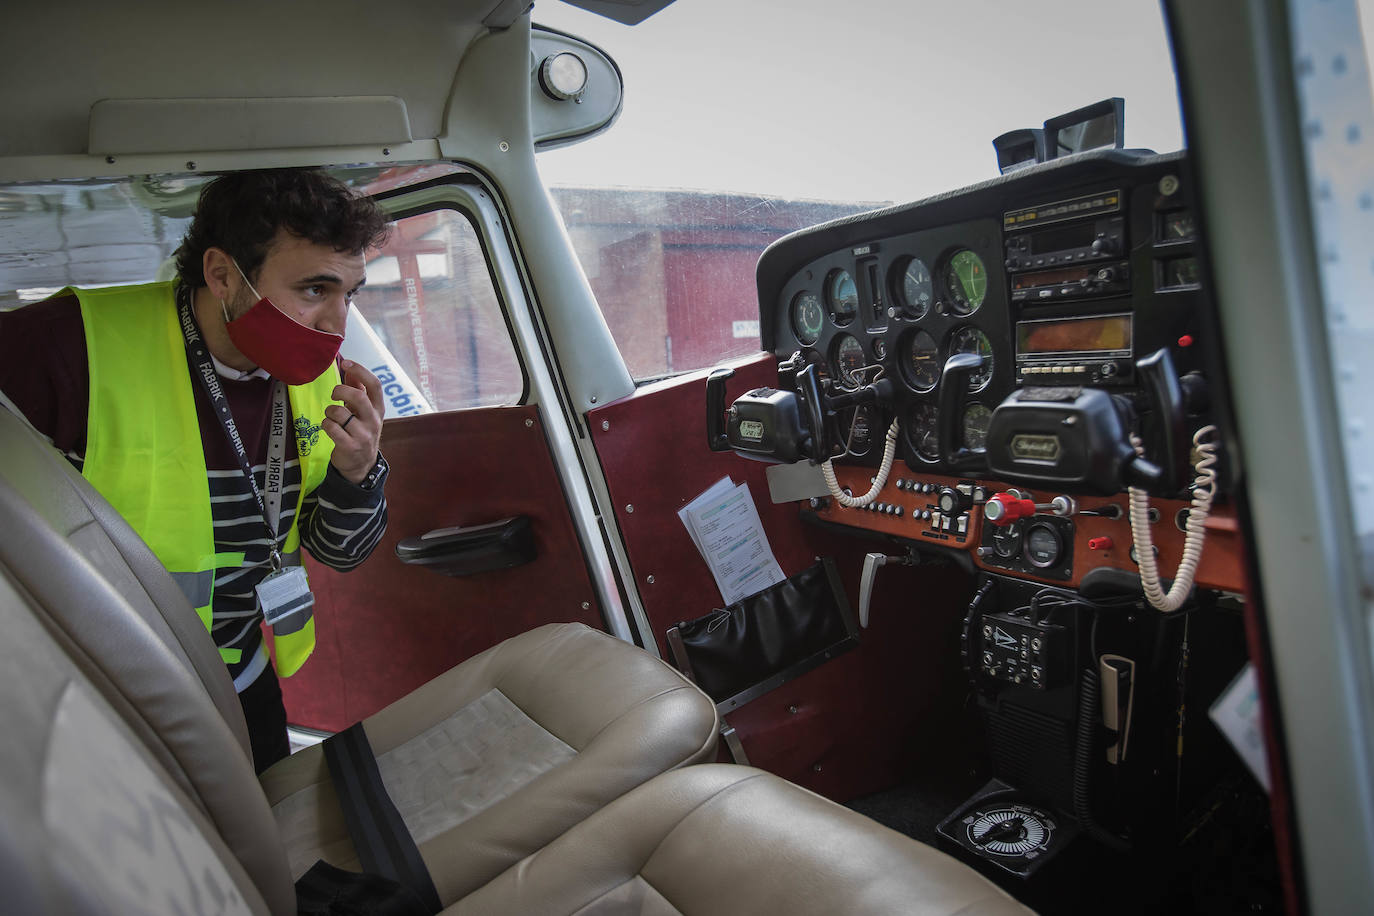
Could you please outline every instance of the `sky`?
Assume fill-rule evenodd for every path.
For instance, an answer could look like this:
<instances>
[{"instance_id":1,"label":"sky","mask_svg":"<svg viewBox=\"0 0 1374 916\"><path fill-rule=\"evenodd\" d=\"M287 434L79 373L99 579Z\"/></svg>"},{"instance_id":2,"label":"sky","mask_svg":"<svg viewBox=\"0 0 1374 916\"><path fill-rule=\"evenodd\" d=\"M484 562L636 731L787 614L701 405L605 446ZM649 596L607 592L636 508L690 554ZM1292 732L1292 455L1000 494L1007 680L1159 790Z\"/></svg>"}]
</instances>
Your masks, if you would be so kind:
<instances>
[{"instance_id":1,"label":"sky","mask_svg":"<svg viewBox=\"0 0 1374 916\"><path fill-rule=\"evenodd\" d=\"M1014 128L1040 126L1046 119L1111 96L1125 97L1126 145L1166 152L1183 146L1174 73L1156 0L1026 0L1016 3L987 0L680 0L636 27L627 27L553 0L538 0L532 18L598 45L620 64L626 85L622 116L607 134L539 156L546 183L713 189L831 200L904 201L952 189L996 175L992 138Z\"/></svg>"}]
</instances>

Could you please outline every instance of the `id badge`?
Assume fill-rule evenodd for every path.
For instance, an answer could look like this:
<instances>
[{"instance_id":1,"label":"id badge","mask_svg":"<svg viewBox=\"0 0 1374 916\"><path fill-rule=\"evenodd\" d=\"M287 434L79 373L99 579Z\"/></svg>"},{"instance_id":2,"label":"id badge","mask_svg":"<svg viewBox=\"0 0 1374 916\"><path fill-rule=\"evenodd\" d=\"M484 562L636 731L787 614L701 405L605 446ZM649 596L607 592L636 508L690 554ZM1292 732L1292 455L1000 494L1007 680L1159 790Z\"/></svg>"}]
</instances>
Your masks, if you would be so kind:
<instances>
[{"instance_id":1,"label":"id badge","mask_svg":"<svg viewBox=\"0 0 1374 916\"><path fill-rule=\"evenodd\" d=\"M301 627L312 616L309 612L314 602L304 567L300 566L288 566L268 574L258 583L255 589L265 622L276 630L279 624L285 624L285 633L293 632Z\"/></svg>"}]
</instances>

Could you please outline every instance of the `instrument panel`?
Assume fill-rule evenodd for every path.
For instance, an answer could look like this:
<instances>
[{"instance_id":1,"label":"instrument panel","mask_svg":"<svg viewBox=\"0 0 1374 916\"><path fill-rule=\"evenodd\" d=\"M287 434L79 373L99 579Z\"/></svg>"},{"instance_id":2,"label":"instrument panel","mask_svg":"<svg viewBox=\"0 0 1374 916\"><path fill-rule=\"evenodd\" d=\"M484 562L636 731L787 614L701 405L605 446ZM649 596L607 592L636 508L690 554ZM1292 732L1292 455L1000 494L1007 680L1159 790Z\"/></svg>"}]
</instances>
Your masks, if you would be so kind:
<instances>
[{"instance_id":1,"label":"instrument panel","mask_svg":"<svg viewBox=\"0 0 1374 916\"><path fill-rule=\"evenodd\" d=\"M844 443L866 439L856 424L881 431L895 418L901 429L899 458L912 470L958 471L939 450L940 390L945 363L956 353L974 353L982 359L954 404L955 446L976 453L984 448L992 413L1012 392L1025 387L1095 386L1130 395L1138 386L1133 361L1157 348L1168 348L1180 373L1204 369L1204 327L1196 223L1185 190L1181 154L1159 156L1110 151L1016 173L952 195L797 234L772 245L760 261L761 327L764 344L782 361L796 352L841 390L889 378L898 392L890 405L831 418L832 454L877 465L878 449L845 450Z\"/></svg>"},{"instance_id":2,"label":"instrument panel","mask_svg":"<svg viewBox=\"0 0 1374 916\"><path fill-rule=\"evenodd\" d=\"M970 376L960 418L964 447L981 448L993 407L1012 389L1012 355L1005 329L1009 317L998 221L988 218L899 235L826 254L789 277L778 297L783 306L777 320L786 346L817 366L821 375L848 389L886 377L903 389L897 413L902 431L902 452L911 467L939 466L937 391L944 363L954 353L976 353L984 357L982 367ZM859 408L836 417L832 438L841 457L875 459L872 432L884 430L892 418L890 412Z\"/></svg>"},{"instance_id":3,"label":"instrument panel","mask_svg":"<svg viewBox=\"0 0 1374 916\"><path fill-rule=\"evenodd\" d=\"M1131 574L1138 570L1124 496L1083 498L1071 519L1045 512L1000 528L988 522L981 511L987 496L1010 488L1006 482L923 473L918 475L895 469L877 500L862 509L846 508L828 499L805 511L819 521L896 537L968 556L977 569L1063 587L1079 587L1093 570L1115 570ZM1208 540L1195 579L1197 586L1241 594L1245 583L1240 532L1232 506L1215 507L1206 524ZM1182 554L1189 503L1181 500L1154 500L1150 526L1163 577L1173 577ZM871 471L859 466L836 467L838 482L855 493L868 487ZM1050 502L1057 492L1021 490L1036 500Z\"/></svg>"},{"instance_id":4,"label":"instrument panel","mask_svg":"<svg viewBox=\"0 0 1374 916\"><path fill-rule=\"evenodd\" d=\"M770 246L758 265L762 339L782 364L815 366L827 398L887 380L884 397L825 413L826 440L838 477L864 493L883 455L883 434L895 419L899 428L897 455L887 485L870 507L849 510L822 498L813 512L821 520L900 536L920 544L967 552L981 569L1073 586L1093 567L1135 570L1124 491L1112 498L1086 477L1080 491L996 476L985 458L997 408L1028 396L1038 404L1072 399L1085 389L1107 394L1158 461L1161 441L1186 452L1184 436L1214 422L1224 391L1188 402L1185 420L1167 438L1165 411L1153 407L1146 357L1164 352L1185 389L1206 390L1206 377L1220 378L1218 348L1203 287L1201 251L1184 156L1109 150L1025 169L956 193L797 233ZM1231 544L1198 581L1229 591L1241 588L1239 545L1223 508L1206 523L1215 541ZM1180 472L1154 495L1167 498L1157 533L1163 545L1181 539L1188 476ZM1035 490L1036 513L1024 521L995 527L980 511L989 496ZM1054 463L1052 435L1023 435L1013 446L1027 465ZM930 487L958 502L959 512L940 511ZM1048 509L1055 496L1075 508L1060 513ZM791 387L787 373L780 373L779 388ZM977 359L950 362L961 353Z\"/></svg>"}]
</instances>

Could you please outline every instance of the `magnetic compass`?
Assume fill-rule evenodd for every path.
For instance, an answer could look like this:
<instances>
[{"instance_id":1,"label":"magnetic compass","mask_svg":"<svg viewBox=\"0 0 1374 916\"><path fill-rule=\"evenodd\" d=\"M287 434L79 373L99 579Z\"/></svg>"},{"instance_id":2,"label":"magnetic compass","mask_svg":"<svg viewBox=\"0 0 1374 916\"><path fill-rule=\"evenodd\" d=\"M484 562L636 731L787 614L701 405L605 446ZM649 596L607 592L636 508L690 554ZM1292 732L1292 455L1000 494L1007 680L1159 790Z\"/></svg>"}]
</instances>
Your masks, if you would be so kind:
<instances>
[{"instance_id":1,"label":"magnetic compass","mask_svg":"<svg viewBox=\"0 0 1374 916\"><path fill-rule=\"evenodd\" d=\"M997 856L1020 858L1030 860L1042 855L1051 843L1055 829L1055 823L1047 812L1024 804L996 804L988 809L971 811L963 818L968 844L974 850Z\"/></svg>"}]
</instances>

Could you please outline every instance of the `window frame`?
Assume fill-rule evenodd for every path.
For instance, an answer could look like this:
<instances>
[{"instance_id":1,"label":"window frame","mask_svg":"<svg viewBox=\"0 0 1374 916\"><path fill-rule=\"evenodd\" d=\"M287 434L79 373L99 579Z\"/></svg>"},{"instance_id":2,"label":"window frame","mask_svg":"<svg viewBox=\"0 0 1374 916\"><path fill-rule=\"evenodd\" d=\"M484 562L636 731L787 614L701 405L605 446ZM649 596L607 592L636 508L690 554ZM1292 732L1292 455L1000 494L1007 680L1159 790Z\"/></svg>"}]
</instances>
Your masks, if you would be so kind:
<instances>
[{"instance_id":1,"label":"window frame","mask_svg":"<svg viewBox=\"0 0 1374 916\"><path fill-rule=\"evenodd\" d=\"M521 389L514 404L488 405L477 405L449 410L434 409L434 413L447 413L459 410L489 409L504 406L522 406L529 403L531 392L530 374L525 356L518 342L518 337L512 317L508 293L502 282L492 251L491 239L484 226L485 219L480 206L472 206L477 201L468 195L461 195L467 199L447 200L429 200L411 205L405 203L417 193L425 193L435 186L465 189L462 173L379 193L372 199L386 211L389 220L397 221L440 211L453 211L468 221L478 241L487 273L511 346L511 351L521 376ZM480 184L473 178L472 184L480 189Z\"/></svg>"}]
</instances>

